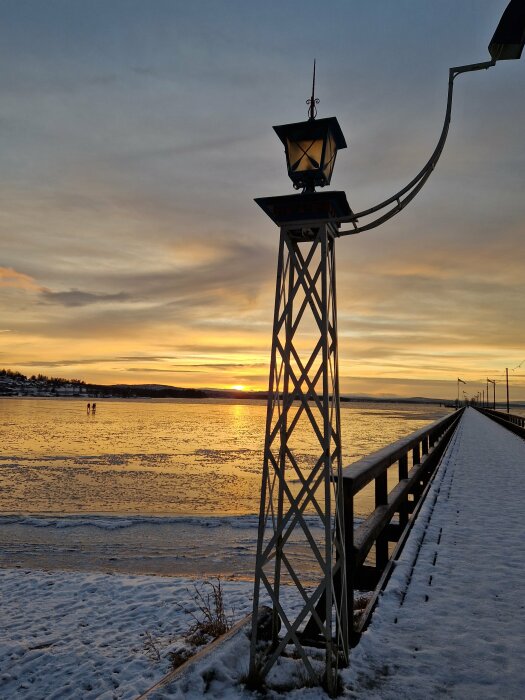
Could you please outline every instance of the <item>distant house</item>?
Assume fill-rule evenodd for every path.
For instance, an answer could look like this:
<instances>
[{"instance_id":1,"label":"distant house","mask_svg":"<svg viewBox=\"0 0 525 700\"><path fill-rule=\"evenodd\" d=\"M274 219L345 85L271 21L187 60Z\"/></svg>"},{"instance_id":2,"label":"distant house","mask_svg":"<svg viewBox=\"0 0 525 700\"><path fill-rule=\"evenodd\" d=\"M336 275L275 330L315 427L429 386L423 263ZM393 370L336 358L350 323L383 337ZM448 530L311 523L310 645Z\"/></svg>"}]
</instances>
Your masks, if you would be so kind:
<instances>
[{"instance_id":1,"label":"distant house","mask_svg":"<svg viewBox=\"0 0 525 700\"><path fill-rule=\"evenodd\" d=\"M78 384L66 383L56 387L55 391L56 395L61 396L79 396L81 392L80 393L80 388Z\"/></svg>"}]
</instances>

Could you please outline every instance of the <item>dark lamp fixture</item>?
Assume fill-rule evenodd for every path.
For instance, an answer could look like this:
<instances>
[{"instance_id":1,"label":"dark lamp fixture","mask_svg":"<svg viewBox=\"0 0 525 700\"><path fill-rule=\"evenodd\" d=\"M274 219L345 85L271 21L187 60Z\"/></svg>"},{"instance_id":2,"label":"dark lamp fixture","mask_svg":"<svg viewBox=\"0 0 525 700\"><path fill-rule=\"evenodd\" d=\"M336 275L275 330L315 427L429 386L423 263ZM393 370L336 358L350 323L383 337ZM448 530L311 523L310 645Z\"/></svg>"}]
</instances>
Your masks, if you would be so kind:
<instances>
[{"instance_id":1,"label":"dark lamp fixture","mask_svg":"<svg viewBox=\"0 0 525 700\"><path fill-rule=\"evenodd\" d=\"M316 187L324 187L330 183L336 156L338 149L346 148L346 142L336 117L316 120L312 119L307 121L272 127L284 145L288 170L288 174L296 189L302 188L307 192L313 192Z\"/></svg>"},{"instance_id":2,"label":"dark lamp fixture","mask_svg":"<svg viewBox=\"0 0 525 700\"><path fill-rule=\"evenodd\" d=\"M511 0L503 14L490 43L488 49L493 61L516 59L520 59L525 43L525 4L524 0Z\"/></svg>"}]
</instances>

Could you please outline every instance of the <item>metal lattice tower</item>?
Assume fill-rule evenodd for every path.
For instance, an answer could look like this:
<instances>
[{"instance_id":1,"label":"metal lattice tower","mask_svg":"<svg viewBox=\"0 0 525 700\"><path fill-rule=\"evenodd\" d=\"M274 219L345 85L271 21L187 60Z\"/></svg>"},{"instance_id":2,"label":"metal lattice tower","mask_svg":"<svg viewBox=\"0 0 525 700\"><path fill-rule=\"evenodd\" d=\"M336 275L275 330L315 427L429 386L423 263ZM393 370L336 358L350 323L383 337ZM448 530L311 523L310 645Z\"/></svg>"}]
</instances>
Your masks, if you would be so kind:
<instances>
[{"instance_id":1,"label":"metal lattice tower","mask_svg":"<svg viewBox=\"0 0 525 700\"><path fill-rule=\"evenodd\" d=\"M424 186L442 154L450 126L454 80L460 75L493 67L499 61L520 58L525 44L525 9L523 0L510 0L489 45L490 61L450 68L445 119L439 140L425 167L403 188L383 202L357 213L351 211L343 191L316 192L316 188L330 184L337 151L347 146L336 117L316 120L315 66L307 121L273 127L284 146L289 177L302 194L257 199L258 204L281 228L271 358L262 487L254 591L254 608L250 656L250 676L265 677L287 645L292 644L314 683L320 680L304 647L322 644L326 651L324 674L329 693L335 693L338 664L348 662L348 620L341 462L334 239L378 227L401 212ZM264 648L258 639L258 612L262 589L273 605L271 643ZM293 620L281 605L281 588L287 583L294 587L303 605ZM339 230L342 223L352 224L349 230ZM349 513L349 533L354 527Z\"/></svg>"},{"instance_id":2,"label":"metal lattice tower","mask_svg":"<svg viewBox=\"0 0 525 700\"><path fill-rule=\"evenodd\" d=\"M341 454L334 242L336 227L329 222L306 228L281 227L271 357L263 472L254 593L254 609L250 669L264 678L287 645L293 644L312 681L318 683L321 679L304 649L307 643L325 646L325 681L329 690L335 688L338 665L346 665L348 657L348 622L346 600L344 529L341 475ZM261 650L257 638L257 614L261 591L269 596L273 609L272 642ZM303 604L293 620L284 609L280 599L283 585L292 585Z\"/></svg>"}]
</instances>

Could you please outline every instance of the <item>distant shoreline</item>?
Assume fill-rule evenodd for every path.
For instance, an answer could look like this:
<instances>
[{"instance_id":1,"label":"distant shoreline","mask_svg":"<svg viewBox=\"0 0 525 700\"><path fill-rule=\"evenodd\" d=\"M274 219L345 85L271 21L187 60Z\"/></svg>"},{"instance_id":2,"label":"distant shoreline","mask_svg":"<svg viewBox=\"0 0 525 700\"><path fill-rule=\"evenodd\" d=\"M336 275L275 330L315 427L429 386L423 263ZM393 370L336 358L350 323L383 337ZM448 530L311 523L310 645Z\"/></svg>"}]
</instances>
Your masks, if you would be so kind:
<instances>
[{"instance_id":1,"label":"distant shoreline","mask_svg":"<svg viewBox=\"0 0 525 700\"><path fill-rule=\"evenodd\" d=\"M203 396L160 396L156 395L146 396L142 395L132 396L104 395L53 395L31 394L16 395L10 394L0 394L0 399L21 399L70 400L89 402L94 399L98 401L124 401L128 402L155 401L173 401L208 402L219 401L238 402L267 401L266 391L256 395L246 392L239 392L235 393L226 391L223 393L217 392L202 392ZM411 398L397 397L393 398L369 397L340 397L341 404L370 404L433 405L442 406L446 408L455 408L455 401L449 400L426 398ZM513 409L525 409L525 402L514 402L510 401L511 413ZM506 403L496 402L496 410L506 411Z\"/></svg>"},{"instance_id":2,"label":"distant shoreline","mask_svg":"<svg viewBox=\"0 0 525 700\"><path fill-rule=\"evenodd\" d=\"M119 401L147 401L194 400L199 402L220 400L235 401L267 401L267 396L265 392L255 395L248 392L238 392L233 395L231 391L222 393L218 392L203 392L203 396L185 396L175 395L171 396L157 395L142 395L130 396L108 395L62 395L28 394L19 395L7 394L0 394L0 399L34 399L90 401L94 399L104 401L110 400ZM453 407L455 402L429 398L389 398L367 397L340 397L341 403L370 403L438 405ZM523 404L511 404L516 407Z\"/></svg>"},{"instance_id":3,"label":"distant shoreline","mask_svg":"<svg viewBox=\"0 0 525 700\"><path fill-rule=\"evenodd\" d=\"M19 372L7 369L0 369L0 397L25 398L71 398L88 400L97 399L130 399L134 400L151 399L192 399L200 401L210 399L245 400L267 400L268 391L249 391L238 389L232 389L180 387L162 384L100 384L88 383L80 379L69 379L49 377L41 374L28 377ZM364 395L360 394L355 396L342 394L339 399L343 403L375 403L437 405L455 408L455 398L440 398L416 396L409 397L389 396L385 397ZM512 407L521 408L525 407L525 402L511 402ZM497 406L505 410L506 402L497 402Z\"/></svg>"}]
</instances>

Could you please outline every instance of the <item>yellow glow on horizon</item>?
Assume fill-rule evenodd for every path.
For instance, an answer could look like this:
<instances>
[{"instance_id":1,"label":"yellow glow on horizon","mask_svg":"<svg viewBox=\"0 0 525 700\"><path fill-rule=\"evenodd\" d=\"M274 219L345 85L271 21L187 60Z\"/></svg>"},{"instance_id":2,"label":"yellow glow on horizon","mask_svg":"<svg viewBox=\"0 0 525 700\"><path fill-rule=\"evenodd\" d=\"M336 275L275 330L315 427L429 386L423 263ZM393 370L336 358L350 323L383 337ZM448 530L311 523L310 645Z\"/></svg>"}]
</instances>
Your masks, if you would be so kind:
<instances>
[{"instance_id":1,"label":"yellow glow on horizon","mask_svg":"<svg viewBox=\"0 0 525 700\"><path fill-rule=\"evenodd\" d=\"M244 385L237 384L231 386L231 389L235 390L242 391L246 390L246 386Z\"/></svg>"}]
</instances>

